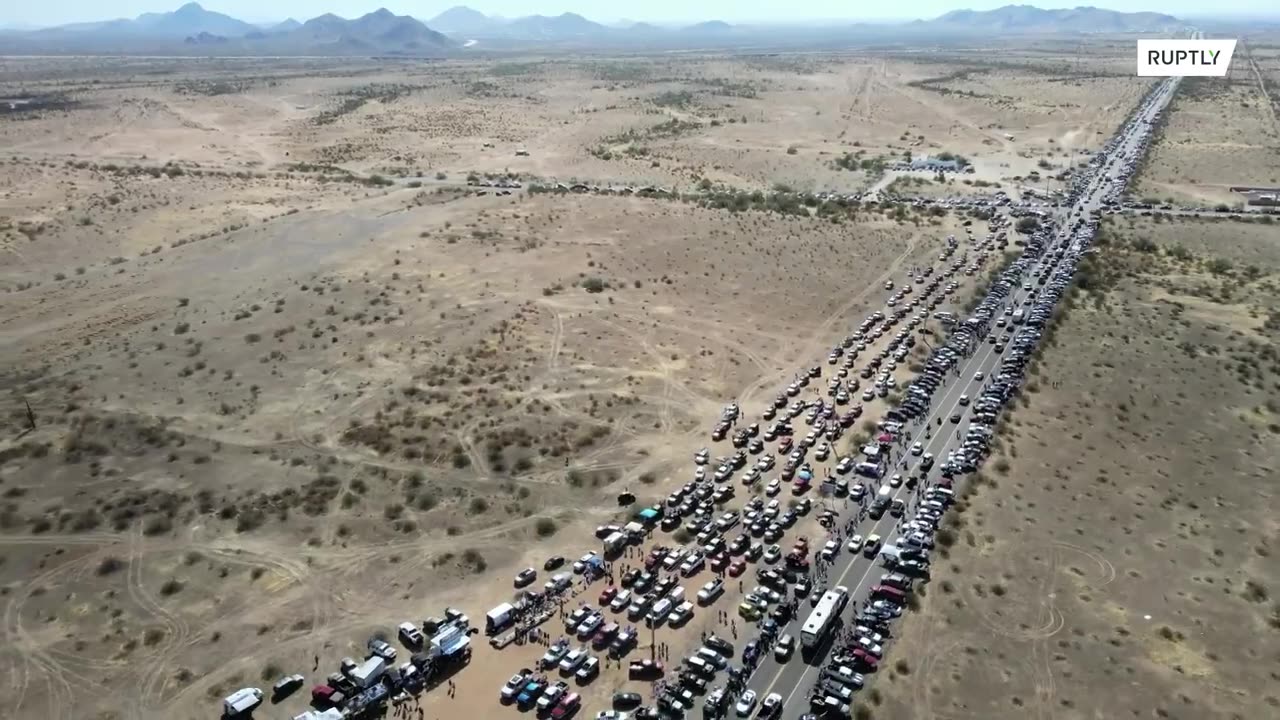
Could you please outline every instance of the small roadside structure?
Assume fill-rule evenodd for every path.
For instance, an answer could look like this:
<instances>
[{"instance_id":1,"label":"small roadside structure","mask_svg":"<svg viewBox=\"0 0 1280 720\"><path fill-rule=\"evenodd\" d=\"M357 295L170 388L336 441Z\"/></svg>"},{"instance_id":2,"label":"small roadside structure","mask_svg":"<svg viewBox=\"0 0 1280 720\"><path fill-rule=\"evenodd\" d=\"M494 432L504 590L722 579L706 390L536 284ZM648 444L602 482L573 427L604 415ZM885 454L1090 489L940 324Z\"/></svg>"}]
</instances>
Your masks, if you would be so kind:
<instances>
[{"instance_id":1,"label":"small roadside structure","mask_svg":"<svg viewBox=\"0 0 1280 720\"><path fill-rule=\"evenodd\" d=\"M943 159L935 157L926 156L926 157L912 160L909 165L909 169L915 171L940 172L960 172L964 165L959 161L955 159Z\"/></svg>"}]
</instances>

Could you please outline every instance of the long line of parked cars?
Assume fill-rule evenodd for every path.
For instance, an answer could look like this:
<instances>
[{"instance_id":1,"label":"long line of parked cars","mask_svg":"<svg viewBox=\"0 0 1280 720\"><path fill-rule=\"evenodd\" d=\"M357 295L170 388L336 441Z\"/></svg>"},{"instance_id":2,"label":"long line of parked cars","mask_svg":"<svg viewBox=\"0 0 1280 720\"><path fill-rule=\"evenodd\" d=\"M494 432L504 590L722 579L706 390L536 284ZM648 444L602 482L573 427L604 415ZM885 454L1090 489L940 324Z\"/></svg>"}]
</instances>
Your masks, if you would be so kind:
<instances>
[{"instance_id":1,"label":"long line of parked cars","mask_svg":"<svg viewBox=\"0 0 1280 720\"><path fill-rule=\"evenodd\" d=\"M984 384L976 399L961 398L958 404L969 409L970 417L961 441L941 465L942 478L923 495L912 518L902 523L897 544L878 550L887 571L871 589L867 601L855 615L853 628L836 647L809 694L812 712L830 716L847 716L854 693L864 685L866 672L874 672L884 656L893 620L902 614L917 578L928 576L928 562L938 524L955 499L950 480L955 474L974 471L987 455L998 415L1020 386L1028 364L1056 304L1070 284L1077 265L1092 240L1095 229L1093 222L1076 222L1055 245L1052 225L1031 238L1022 256L1006 269L964 324L957 326L945 345L934 351L920 376L909 386L907 399L888 416L903 421L924 414L947 372L987 336L993 340L1006 325L998 311L1012 312L1008 300L1020 283L1026 292L1034 288L1024 277L1033 274L1040 289L1027 297L1017 312L1018 323L994 343L1003 354L999 368L989 376L979 373L973 379ZM1101 168L1109 167L1107 153L1102 153L1067 198L1073 204L1080 200ZM849 550L864 549L868 557L875 557L875 547L856 534L849 540ZM1124 159L1120 176L1126 179L1136 165L1133 154ZM1139 120L1130 122L1129 132L1143 132L1146 126ZM1134 145L1141 151L1143 140Z\"/></svg>"},{"instance_id":2,"label":"long line of parked cars","mask_svg":"<svg viewBox=\"0 0 1280 720\"><path fill-rule=\"evenodd\" d=\"M781 713L782 697L774 692L760 698L744 685L752 670L769 648L777 662L789 660L796 640L780 631L792 618L796 601L823 596L810 577L811 554L829 561L843 550L880 558L886 569L815 685L809 697L814 710L847 715L851 697L882 659L893 619L901 615L917 578L926 577L936 529L954 500L951 477L975 470L987 455L999 413L1016 392L1043 330L1094 234L1099 212L1085 213L1079 200L1115 205L1149 142L1151 125L1145 118L1176 78L1151 93L1122 131L1073 178L1065 202L1073 207L1068 242L1053 246L1051 223L1030 236L1019 259L1006 268L964 323L936 308L957 289L956 274L974 275L993 250L1005 247L1008 218L993 211L1045 214L1034 201L1014 206L1006 196L917 201L986 213L989 235L979 242L965 223L973 255L950 236L938 257L939 266L914 269L900 286L887 280L885 305L830 350L826 364L838 367L817 399L806 401L797 396L823 373L821 364L803 368L763 413L762 422L737 428L742 412L735 402L725 407L711 440L731 438L736 452L712 461L710 450L696 452L693 479L647 513L668 532L683 527L696 540L682 547L655 546L644 563L599 593L598 608L586 603L566 617L565 636L550 645L535 669L522 668L500 689L500 699L560 720L577 714L583 702L569 682L585 686L600 673L599 651L620 660L637 645L639 629L610 618L605 612L651 627L684 625L698 608L712 605L725 594L721 571L733 578L745 575L748 562L756 563L756 585L737 608L739 616L758 625L736 665L732 642L711 636L670 674L653 660L631 660L630 677L660 680L655 705L643 708L637 693L615 693L615 710L600 711L596 718L614 720L631 708L636 718L683 717L699 694L710 717L726 713L731 703L737 716L771 718ZM941 479L923 495L895 543L883 546L880 537L852 535L844 547L831 541L816 549L800 536L783 555L782 535L814 507L807 497L792 498L785 510L777 497L786 481L798 497L808 491L815 471L806 458L811 449L817 463L833 458L833 445L864 411L853 397L869 402L898 388L894 372L916 344L916 332L931 313L952 328L946 343L934 350L879 428L892 432L926 411L949 371L984 340L1004 355L999 369L991 373L975 398L962 397L953 424L970 415L961 443L940 463ZM344 657L338 670L312 689L313 704L324 709L300 716L317 720L376 711L392 697L416 692L470 660L470 621L462 612L447 608L444 618L399 625L398 636L413 656L397 666L397 650L381 636L371 638L363 662ZM852 471L878 478L881 466L872 443L863 462L842 456L824 482L834 492L860 499L868 490L841 477ZM604 526L597 533L608 553L643 539L643 528ZM263 691L244 687L223 699L228 716L249 712L263 701ZM739 510L723 508L735 495L732 473L743 471L752 455L759 457L740 477L744 487L762 486L767 499L755 495ZM888 511L900 518L906 508L883 492L902 484L895 474L872 503L872 516ZM529 599L549 599L568 591L574 576L558 571ZM603 559L593 550L572 564L576 575L602 575ZM901 323L891 340L851 378L857 358ZM679 582L706 571L716 572L689 600ZM289 675L274 684L275 697L289 695L306 681L301 675ZM530 567L516 574L515 585L523 589L538 578ZM1040 289L1017 307L1008 301L1021 283L1022 290ZM812 429L797 441L791 421L802 415ZM915 447L920 472L929 472L934 458ZM839 520L829 508L818 519L827 528ZM559 570L566 560L553 556L543 569ZM728 683L707 691L721 671ZM779 442L777 455L765 452L767 442ZM778 478L766 479L781 457ZM546 671L562 675L553 682Z\"/></svg>"},{"instance_id":3,"label":"long line of parked cars","mask_svg":"<svg viewBox=\"0 0 1280 720\"><path fill-rule=\"evenodd\" d=\"M704 696L704 710L715 713L732 706L771 713L781 705L781 697L749 698L742 694L745 678L768 647L776 657L788 657L796 642L789 636L779 637L777 630L791 619L793 605L813 592L809 542L801 536L784 556L781 544L784 534L814 507L805 496L815 471L807 459L811 451L815 461L834 460L832 446L863 412L860 404L839 412L859 386L859 379L849 377L859 355L901 323L886 348L867 360L863 378L879 373L872 385L881 398L895 385L891 373L916 343L914 332L956 287L953 277L984 262L993 237L975 244L974 259L951 237L939 257L939 268L916 269L886 302L886 311L875 312L831 351L840 366L826 389L828 399L801 400L796 397L823 373L821 366L804 367L766 410L761 423L741 424L742 410L735 402L726 406L712 432L712 441L731 440L734 453L713 459L708 448L695 453L691 481L671 492L657 508L660 529L671 532L683 529L692 540L683 546L656 545L647 555L642 568L631 569L599 594L597 606L585 604L567 616L564 636L553 643L537 668L520 670L500 691L502 701L554 714L562 702L578 707L569 683L587 684L599 673L593 651L607 650L611 658L623 658L636 644L636 625L678 627L688 622L697 608L711 606L725 594L724 577L742 577L751 563L756 563L756 582L737 608L738 617L757 624L758 636L746 645L739 664L731 664L732 648L714 637L668 672L660 665L631 661L632 677L651 677L660 680L652 707L629 708L630 693L615 698L615 710L600 711L599 718L621 710L677 718L694 707L693 697ZM725 505L735 497L735 474L740 474L741 486L765 490L734 510ZM680 583L708 570L716 574L689 599ZM837 477L855 465L846 457L828 480L839 480L847 492L848 481ZM516 576L517 587L535 582L537 573L530 567ZM794 497L784 504L778 496L784 481L791 483ZM802 416L811 429L801 438L791 422ZM602 525L596 536L606 538L620 529ZM592 552L574 565L591 566ZM553 681L545 673L558 670L563 678ZM766 452L766 443L777 442L777 453ZM709 688L723 672L724 684Z\"/></svg>"}]
</instances>

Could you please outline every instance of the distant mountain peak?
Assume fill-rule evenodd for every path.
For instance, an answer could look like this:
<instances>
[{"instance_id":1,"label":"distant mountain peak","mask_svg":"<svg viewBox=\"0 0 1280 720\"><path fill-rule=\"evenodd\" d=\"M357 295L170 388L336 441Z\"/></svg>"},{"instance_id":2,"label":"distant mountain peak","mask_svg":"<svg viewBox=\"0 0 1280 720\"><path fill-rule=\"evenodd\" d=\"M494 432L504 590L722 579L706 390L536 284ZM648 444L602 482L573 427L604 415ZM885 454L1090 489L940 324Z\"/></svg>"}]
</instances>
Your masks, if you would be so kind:
<instances>
[{"instance_id":1,"label":"distant mountain peak","mask_svg":"<svg viewBox=\"0 0 1280 720\"><path fill-rule=\"evenodd\" d=\"M711 20L698 23L683 28L685 32L708 33L717 33L732 30L733 26L726 22L718 20Z\"/></svg>"},{"instance_id":2,"label":"distant mountain peak","mask_svg":"<svg viewBox=\"0 0 1280 720\"><path fill-rule=\"evenodd\" d=\"M459 5L449 8L426 22L429 26L441 32L464 33L484 32L500 25L496 21L473 9L466 6Z\"/></svg>"},{"instance_id":3,"label":"distant mountain peak","mask_svg":"<svg viewBox=\"0 0 1280 720\"><path fill-rule=\"evenodd\" d=\"M994 30L1021 32L1144 32L1164 30L1182 23L1173 16L1152 12L1120 12L1089 6L1058 9L1044 9L1029 5L1008 5L985 11L966 9L953 10L932 20L916 23L917 27L945 29L963 29L975 31Z\"/></svg>"},{"instance_id":4,"label":"distant mountain peak","mask_svg":"<svg viewBox=\"0 0 1280 720\"><path fill-rule=\"evenodd\" d=\"M258 30L255 26L224 14L207 10L198 3L189 2L168 13L145 13L130 21L122 21L113 24L113 30L121 33L159 36L175 38L200 37L207 35L226 37L242 37Z\"/></svg>"}]
</instances>

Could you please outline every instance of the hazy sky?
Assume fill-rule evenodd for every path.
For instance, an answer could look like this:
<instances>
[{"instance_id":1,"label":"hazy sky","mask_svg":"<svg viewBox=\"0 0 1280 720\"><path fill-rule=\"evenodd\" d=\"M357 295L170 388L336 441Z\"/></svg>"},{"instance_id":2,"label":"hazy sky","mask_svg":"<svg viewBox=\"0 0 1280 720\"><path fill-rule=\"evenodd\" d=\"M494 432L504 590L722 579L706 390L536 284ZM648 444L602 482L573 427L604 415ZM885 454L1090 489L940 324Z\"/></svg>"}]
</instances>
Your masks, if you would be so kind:
<instances>
[{"instance_id":1,"label":"hazy sky","mask_svg":"<svg viewBox=\"0 0 1280 720\"><path fill-rule=\"evenodd\" d=\"M277 20L292 17L303 20L328 12L351 18L382 7L425 20L454 5L463 4L485 13L513 17L532 14L554 15L563 12L575 12L596 21L611 22L622 18L655 22L694 22L713 19L742 22L757 21L795 21L829 19L894 19L929 18L957 8L992 9L1018 0L915 0L857 3L841 0L704 0L638 0L632 3L602 3L596 0L477 0L473 2L412 0L200 0L203 7L253 22ZM186 0L55 0L51 2L13 2L0 9L0 26L51 25L71 22L131 17L144 13L174 10ZM1096 6L1125 11L1146 10L1185 15L1274 12L1273 0L1219 0L1210 4L1200 0L1100 0ZM1069 7L1088 4L1088 0L1036 3L1041 7Z\"/></svg>"}]
</instances>

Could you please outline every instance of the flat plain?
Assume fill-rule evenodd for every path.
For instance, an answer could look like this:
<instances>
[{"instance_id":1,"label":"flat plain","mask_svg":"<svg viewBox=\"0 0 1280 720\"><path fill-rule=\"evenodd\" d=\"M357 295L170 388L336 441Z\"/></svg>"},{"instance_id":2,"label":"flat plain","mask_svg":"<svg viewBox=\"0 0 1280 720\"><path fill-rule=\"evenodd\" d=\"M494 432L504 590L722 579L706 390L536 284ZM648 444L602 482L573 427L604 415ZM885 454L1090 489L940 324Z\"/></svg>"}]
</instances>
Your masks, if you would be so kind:
<instances>
[{"instance_id":1,"label":"flat plain","mask_svg":"<svg viewBox=\"0 0 1280 720\"><path fill-rule=\"evenodd\" d=\"M1272 223L1114 217L1104 223L1096 255L1087 260L1000 435L998 450L939 539L945 547L918 613L905 620L890 670L865 701L868 716L909 718L1257 717L1275 715L1280 604L1277 600L1276 478L1280 427L1277 294L1280 290L1280 236Z\"/></svg>"},{"instance_id":2,"label":"flat plain","mask_svg":"<svg viewBox=\"0 0 1280 720\"><path fill-rule=\"evenodd\" d=\"M8 260L1 268L0 363L3 367L0 568L5 613L0 700L19 717L204 717L227 691L360 654L369 634L458 605L475 617L510 593L510 572L557 553L576 557L597 524L619 517L615 495L629 489L649 503L676 487L721 405L734 399L754 409L880 305L883 281L929 261L965 218L871 203L825 214L785 193L752 200L755 190L859 192L894 181L881 167L904 154L962 154L976 166L973 176L915 177L913 190L939 196L1053 183L1051 176L1106 140L1144 91L1102 46L1094 56L1024 53L1007 65L979 65L970 57L816 55L414 63L305 60L7 59L5 96L48 98L49 105L1 117L0 246ZM490 708L494 689L518 664L480 661L459 676L460 700L429 694L431 709ZM675 197L526 191L531 183L580 182L617 189L659 186ZM479 182L520 180L510 195Z\"/></svg>"},{"instance_id":3,"label":"flat plain","mask_svg":"<svg viewBox=\"0 0 1280 720\"><path fill-rule=\"evenodd\" d=\"M1280 46L1273 35L1243 40L1233 58L1228 78L1189 78L1162 118L1158 137L1131 191L1135 197L1171 201L1185 205L1243 205L1245 197L1230 190L1232 186L1280 188L1280 120Z\"/></svg>"}]
</instances>

